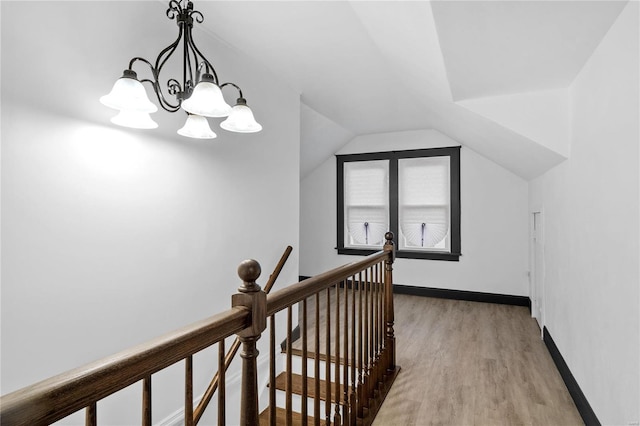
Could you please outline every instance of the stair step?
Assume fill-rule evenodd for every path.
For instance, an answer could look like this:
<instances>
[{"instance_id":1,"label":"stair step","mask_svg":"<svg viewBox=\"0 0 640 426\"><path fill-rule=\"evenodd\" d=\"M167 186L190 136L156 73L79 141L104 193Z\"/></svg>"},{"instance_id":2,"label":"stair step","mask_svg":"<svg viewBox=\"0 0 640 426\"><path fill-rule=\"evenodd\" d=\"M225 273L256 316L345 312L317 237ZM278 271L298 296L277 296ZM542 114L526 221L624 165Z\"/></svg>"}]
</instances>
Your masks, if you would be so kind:
<instances>
[{"instance_id":1,"label":"stair step","mask_svg":"<svg viewBox=\"0 0 640 426\"><path fill-rule=\"evenodd\" d=\"M276 425L282 425L286 424L286 410L280 407L276 407ZM259 419L259 425L269 425L269 407L260 414ZM292 425L302 425L302 415L296 412L292 412ZM307 425L314 425L314 418L308 415L307 420ZM321 419L320 421L320 425L325 425L325 421Z\"/></svg>"},{"instance_id":2,"label":"stair step","mask_svg":"<svg viewBox=\"0 0 640 426\"><path fill-rule=\"evenodd\" d=\"M291 390L293 394L302 395L302 391L303 377L298 374L292 374L292 388ZM276 378L276 389L286 391L286 373L282 371ZM315 398L315 378L311 377L307 377L307 394L308 398ZM319 396L321 400L326 401L326 380L320 380L320 394ZM331 398L332 402L336 402L335 388L335 384L331 382ZM339 387L339 397L343 399L344 388L342 384Z\"/></svg>"},{"instance_id":3,"label":"stair step","mask_svg":"<svg viewBox=\"0 0 640 426\"><path fill-rule=\"evenodd\" d=\"M327 362L328 357L330 363L336 364L336 358L333 354L329 357L324 353L319 353L319 360ZM292 348L291 353L295 356L302 357L303 353L302 349ZM307 358L312 360L315 359L315 351L307 351ZM358 367L357 363L352 363L351 359L347 358L348 366L353 366ZM340 357L340 365L344 365L344 357ZM286 350L281 353L286 354Z\"/></svg>"}]
</instances>

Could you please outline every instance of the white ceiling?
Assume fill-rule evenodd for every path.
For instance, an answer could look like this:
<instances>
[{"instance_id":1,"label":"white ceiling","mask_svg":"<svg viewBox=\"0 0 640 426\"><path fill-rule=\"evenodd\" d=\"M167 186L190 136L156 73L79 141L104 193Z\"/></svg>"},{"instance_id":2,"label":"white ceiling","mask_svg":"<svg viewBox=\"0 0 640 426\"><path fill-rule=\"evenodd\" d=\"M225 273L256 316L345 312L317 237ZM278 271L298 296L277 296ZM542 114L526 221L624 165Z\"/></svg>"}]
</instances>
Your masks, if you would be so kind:
<instances>
[{"instance_id":1,"label":"white ceiling","mask_svg":"<svg viewBox=\"0 0 640 426\"><path fill-rule=\"evenodd\" d=\"M449 2L437 1L432 4L441 47L454 100L500 95L538 90L564 88L571 83L620 12L624 3L605 1L458 1Z\"/></svg>"},{"instance_id":2,"label":"white ceiling","mask_svg":"<svg viewBox=\"0 0 640 426\"><path fill-rule=\"evenodd\" d=\"M493 112L510 110L510 99L502 97L499 109L494 103L456 102L453 97L488 96L568 86L627 2L559 1L522 2L518 1L433 2L421 1L195 1L195 8L204 14L205 23L196 26L196 42L215 63L215 52L207 51L206 38L210 35L243 52L301 93L301 178L307 175L356 135L433 128L527 179L541 174L565 158L552 144L537 140L537 133L515 119L501 120ZM73 2L74 14L83 13L83 20L52 19L68 7L68 2L3 2L3 33L23 30L24 37L17 44L2 38L3 59L16 58L24 63L18 76L3 72L3 82L26 81L57 94L48 98L30 100L63 112L74 102L81 103L88 117L106 121L111 115L95 101L113 81L113 71L105 69L104 63L126 64L132 52L151 59L175 33L175 25L164 16L168 0L150 2ZM66 54L35 57L28 52L36 50L44 33ZM85 81L77 81L74 87L64 86L66 68L59 64L86 69ZM2 84L3 95L26 101L19 85ZM167 127L180 127L182 118L166 113L162 120L176 121ZM13 20L6 17L25 15L21 10L29 10L29 20ZM82 65L72 62L82 52ZM520 97L519 103L541 97ZM112 26L114 19L121 23L116 31ZM48 78L42 78L44 68Z\"/></svg>"},{"instance_id":3,"label":"white ceiling","mask_svg":"<svg viewBox=\"0 0 640 426\"><path fill-rule=\"evenodd\" d=\"M214 1L195 4L206 16L205 25L218 36L268 67L301 93L303 103L356 134L429 127L429 118L422 109L415 109L415 103L422 97L439 95L443 90L448 93L444 69L431 68L428 54L440 55L433 26L421 25L421 21L430 14L429 4L424 2L393 2L301 1L288 2L268 1ZM433 48L424 49L426 43Z\"/></svg>"},{"instance_id":4,"label":"white ceiling","mask_svg":"<svg viewBox=\"0 0 640 426\"><path fill-rule=\"evenodd\" d=\"M198 1L195 7L204 13L206 30L254 58L298 90L307 109L302 111L301 177L306 174L335 152L345 136L406 130L434 128L491 159L524 178L536 177L564 159L563 155L538 142L456 103L462 99L568 87L623 8L626 1L336 1ZM332 131L326 132L330 122L334 123Z\"/></svg>"}]
</instances>

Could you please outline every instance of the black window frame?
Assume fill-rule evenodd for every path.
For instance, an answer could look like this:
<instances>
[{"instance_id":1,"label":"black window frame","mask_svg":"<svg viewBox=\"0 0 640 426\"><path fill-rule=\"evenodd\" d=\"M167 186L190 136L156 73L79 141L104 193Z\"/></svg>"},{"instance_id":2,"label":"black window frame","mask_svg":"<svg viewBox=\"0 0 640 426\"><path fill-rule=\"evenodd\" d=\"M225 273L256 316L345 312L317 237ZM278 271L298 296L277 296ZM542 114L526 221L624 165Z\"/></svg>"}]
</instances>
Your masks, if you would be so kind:
<instances>
[{"instance_id":1,"label":"black window frame","mask_svg":"<svg viewBox=\"0 0 640 426\"><path fill-rule=\"evenodd\" d=\"M461 219L460 184L460 154L461 146L436 148L356 154L336 155L337 165L337 248L338 254L351 255L369 255L378 251L380 249L367 249L344 247L344 163L351 162L389 160L389 215L390 231L393 232L397 248L396 257L401 258L459 261L461 254L461 240L460 227ZM448 156L450 163L450 252L399 249L397 241L399 235L398 228L398 160L412 158L436 157L439 156Z\"/></svg>"}]
</instances>

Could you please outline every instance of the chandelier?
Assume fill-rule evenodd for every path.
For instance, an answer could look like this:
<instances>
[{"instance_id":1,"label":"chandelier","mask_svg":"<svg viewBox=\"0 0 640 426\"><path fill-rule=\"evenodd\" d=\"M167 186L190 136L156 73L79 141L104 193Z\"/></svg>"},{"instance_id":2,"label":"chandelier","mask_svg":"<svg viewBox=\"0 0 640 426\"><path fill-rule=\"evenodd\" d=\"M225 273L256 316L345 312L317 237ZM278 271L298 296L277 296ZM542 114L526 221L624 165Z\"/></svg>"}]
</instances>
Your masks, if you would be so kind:
<instances>
[{"instance_id":1,"label":"chandelier","mask_svg":"<svg viewBox=\"0 0 640 426\"><path fill-rule=\"evenodd\" d=\"M101 103L120 112L110 120L117 125L141 129L156 129L158 125L149 115L159 109L150 101L142 83L149 83L154 91L160 106L168 112L176 112L182 109L187 113L186 123L177 133L187 137L205 139L215 139L216 135L210 128L207 117L221 118L226 117L220 124L221 128L231 132L248 133L258 132L263 128L255 119L239 86L230 82L220 84L215 70L195 44L192 36L193 20L201 24L204 20L202 13L194 9L192 1L170 0L166 15L171 20L176 19L179 30L177 39L159 53L154 64L142 57L135 57L130 60L128 69L124 70L122 77L117 80L109 94L100 98ZM182 81L172 77L166 80L166 88L163 90L160 80L160 75L167 60L182 46ZM233 108L224 100L222 89L228 86L235 88L238 93L236 104ZM132 66L140 61L149 67L152 77L139 80ZM170 95L174 100L168 99Z\"/></svg>"}]
</instances>

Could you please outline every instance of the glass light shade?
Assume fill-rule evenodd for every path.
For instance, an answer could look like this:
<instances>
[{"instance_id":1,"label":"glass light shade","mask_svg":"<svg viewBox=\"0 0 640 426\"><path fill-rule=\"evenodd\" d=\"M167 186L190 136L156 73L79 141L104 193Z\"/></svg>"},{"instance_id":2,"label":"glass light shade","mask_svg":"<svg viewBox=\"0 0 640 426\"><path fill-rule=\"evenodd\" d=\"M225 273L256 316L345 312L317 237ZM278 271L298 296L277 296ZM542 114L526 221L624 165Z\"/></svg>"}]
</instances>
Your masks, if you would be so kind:
<instances>
[{"instance_id":1,"label":"glass light shade","mask_svg":"<svg viewBox=\"0 0 640 426\"><path fill-rule=\"evenodd\" d=\"M158 110L157 106L148 99L146 92L141 82L137 80L137 74L130 70L125 70L123 77L116 81L110 93L100 98L100 102L108 107L120 110L126 110L143 112L148 113L156 112Z\"/></svg>"},{"instance_id":2,"label":"glass light shade","mask_svg":"<svg viewBox=\"0 0 640 426\"><path fill-rule=\"evenodd\" d=\"M186 137L202 139L212 139L218 136L210 129L209 124L206 118L202 116L198 115L189 114L186 122L184 126L176 132L179 134Z\"/></svg>"},{"instance_id":3,"label":"glass light shade","mask_svg":"<svg viewBox=\"0 0 640 426\"><path fill-rule=\"evenodd\" d=\"M236 105L233 107L229 117L220 124L223 129L234 132L245 133L254 133L262 130L262 126L258 123L257 123L251 110L246 104L246 100L239 98Z\"/></svg>"},{"instance_id":4,"label":"glass light shade","mask_svg":"<svg viewBox=\"0 0 640 426\"><path fill-rule=\"evenodd\" d=\"M145 112L138 111L132 110L121 110L116 116L111 119L111 122L115 124L120 126L141 129L153 129L158 127L158 124L151 119L149 113Z\"/></svg>"},{"instance_id":5,"label":"glass light shade","mask_svg":"<svg viewBox=\"0 0 640 426\"><path fill-rule=\"evenodd\" d=\"M195 87L190 97L182 102L182 108L189 113L207 117L227 117L231 111L231 107L224 100L220 87L214 83L212 74L203 74L201 81Z\"/></svg>"}]
</instances>

